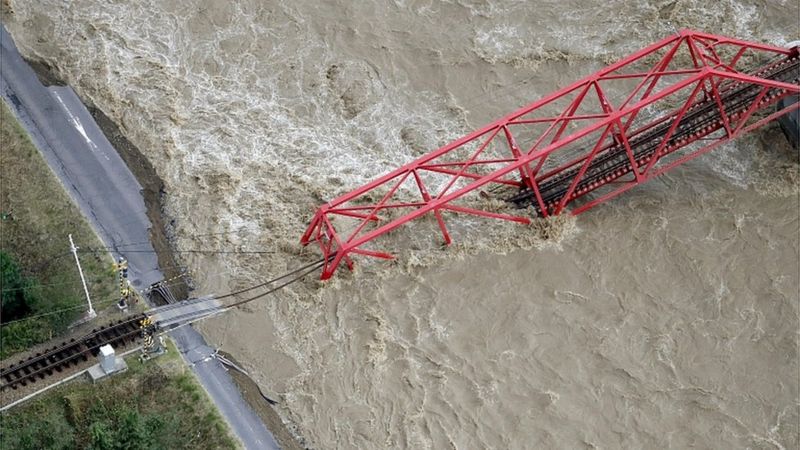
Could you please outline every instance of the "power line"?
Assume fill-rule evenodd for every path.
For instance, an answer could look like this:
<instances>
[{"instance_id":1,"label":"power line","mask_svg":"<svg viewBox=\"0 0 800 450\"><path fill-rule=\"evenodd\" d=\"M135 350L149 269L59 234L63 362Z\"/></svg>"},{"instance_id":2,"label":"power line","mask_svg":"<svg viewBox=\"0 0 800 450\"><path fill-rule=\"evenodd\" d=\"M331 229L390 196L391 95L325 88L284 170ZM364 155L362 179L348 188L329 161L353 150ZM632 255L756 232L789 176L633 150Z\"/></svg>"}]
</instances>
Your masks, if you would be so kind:
<instances>
[{"instance_id":1,"label":"power line","mask_svg":"<svg viewBox=\"0 0 800 450\"><path fill-rule=\"evenodd\" d=\"M258 288L271 284L295 274L311 267L313 271L322 266L324 258L317 261L313 262L289 272L271 280L246 288L223 295L214 297L217 299L221 299L238 295L242 293L251 291ZM333 253L329 258L334 256Z\"/></svg>"},{"instance_id":2,"label":"power line","mask_svg":"<svg viewBox=\"0 0 800 450\"><path fill-rule=\"evenodd\" d=\"M33 266L32 272L38 272L42 270L56 260L72 254L68 251L61 254L56 255L38 262L31 266Z\"/></svg>"},{"instance_id":3,"label":"power line","mask_svg":"<svg viewBox=\"0 0 800 450\"><path fill-rule=\"evenodd\" d=\"M186 236L186 238L191 238L212 236L216 236L232 234L246 233L250 233L250 230L241 229L239 230L233 230L224 232L220 232L206 233L190 235ZM131 242L115 244L106 248L115 249L121 247L125 247L146 244L152 244L151 240L146 240L148 241Z\"/></svg>"},{"instance_id":4,"label":"power line","mask_svg":"<svg viewBox=\"0 0 800 450\"><path fill-rule=\"evenodd\" d=\"M228 305L225 309L230 309L266 296L302 279L311 273L322 267L324 264L324 260L317 263L317 264L299 275L261 294ZM288 274L270 281L271 283L287 276ZM298 271L296 270L289 273L295 273Z\"/></svg>"},{"instance_id":5,"label":"power line","mask_svg":"<svg viewBox=\"0 0 800 450\"><path fill-rule=\"evenodd\" d=\"M75 286L81 283L78 281L73 281L71 282L49 283L38 283L34 285L24 287L16 288L12 288L4 289L0 290L1 293L10 292L28 290L34 290L38 288L48 287L65 286ZM185 267L178 265L170 265L172 266L159 267L160 270L172 269L173 268L182 269ZM183 276L188 275L188 272L183 272L179 275ZM110 278L111 281L116 280L116 275L112 278L114 279ZM172 283L164 283L167 284L174 284L178 282L174 282ZM224 273L231 273L229 271Z\"/></svg>"},{"instance_id":6,"label":"power line","mask_svg":"<svg viewBox=\"0 0 800 450\"><path fill-rule=\"evenodd\" d=\"M227 305L225 309L230 309L255 300L262 298L304 278L313 272L323 267L325 259L323 258L295 269L280 276L259 284L223 295L214 297L217 299L221 299L234 296L260 288L287 278L291 278L290 279L261 294ZM0 327L20 322L58 314L78 309L84 308L86 305L82 304L38 314L17 319L0 324ZM119 301L119 299L113 299L96 302L96 305L107 305ZM214 277L222 276L225 273L218 273ZM335 257L335 254L331 254L328 259ZM164 284L170 285L179 281ZM290 277L299 273L295 278Z\"/></svg>"},{"instance_id":7,"label":"power line","mask_svg":"<svg viewBox=\"0 0 800 450\"><path fill-rule=\"evenodd\" d=\"M86 306L82 301L81 304L61 309L38 314L17 319L5 322L0 325L2 327L15 323L34 319L47 316L58 314L69 311L79 309L85 308ZM95 303L98 305L107 305L119 301L119 299L110 299L112 300L106 300Z\"/></svg>"},{"instance_id":8,"label":"power line","mask_svg":"<svg viewBox=\"0 0 800 450\"><path fill-rule=\"evenodd\" d=\"M72 286L80 284L77 280L72 282L48 283L43 284L39 283L34 284L29 286L14 288L2 289L0 292L4 293L9 292L23 291L34 290L39 288L61 286Z\"/></svg>"},{"instance_id":9,"label":"power line","mask_svg":"<svg viewBox=\"0 0 800 450\"><path fill-rule=\"evenodd\" d=\"M135 252L148 253L152 253L152 251L138 250L120 250L121 247L126 247L147 244L151 244L150 240L146 241L118 243L113 246L96 247L106 249L106 251L115 251L119 253L131 253ZM66 252L43 260L33 265L33 271L36 272L40 271L56 260L62 258L71 254L71 252ZM243 229L235 230L223 232L205 233L186 236L191 238L200 237L215 236L231 234L248 233L251 231ZM206 250L200 251L178 251L178 253L204 253ZM242 253L252 253L250 252L239 252ZM99 251L94 253L100 253Z\"/></svg>"},{"instance_id":10,"label":"power line","mask_svg":"<svg viewBox=\"0 0 800 450\"><path fill-rule=\"evenodd\" d=\"M3 323L0 327L7 325L7 324L29 320L45 316L56 314L63 312L83 308L83 304L75 306L30 316L28 316ZM232 272L229 270L223 272L219 272L204 278L205 280L217 278ZM181 279L171 281L162 284L168 286L182 283L186 284L186 282L181 276ZM119 301L119 298L109 300L105 300L95 303L98 305L107 305ZM53 283L52 286L56 286L67 283ZM180 267L178 266L169 266L172 267ZM189 274L181 274L185 276ZM70 284L74 285L78 282Z\"/></svg>"},{"instance_id":11,"label":"power line","mask_svg":"<svg viewBox=\"0 0 800 450\"><path fill-rule=\"evenodd\" d=\"M228 309L259 299L300 280L323 266L325 259L323 258L293 270L273 279L217 297L219 299L231 297L269 285L288 278L289 280L263 293L241 301L236 302L226 307ZM25 317L2 323L0 327L19 322L58 314L82 308L83 304ZM213 250L196 250L175 251L186 253L237 253L272 254L276 251L235 251ZM1 291L6 292L17 290L35 289L47 286L76 285L77 281L70 283L54 283L46 285L38 285L22 288L15 288ZM108 247L88 248L82 250L83 253L94 253L107 251ZM99 305L107 305L118 301L120 299L113 299L95 303ZM182 279L163 284L170 285L178 283L187 283ZM129 251L133 253L154 253L154 251ZM219 273L210 278L221 276L225 273ZM334 258L336 253L329 255L328 259ZM290 277L299 273L295 278Z\"/></svg>"},{"instance_id":12,"label":"power line","mask_svg":"<svg viewBox=\"0 0 800 450\"><path fill-rule=\"evenodd\" d=\"M169 250L173 253L189 253L212 254L274 254L278 252L272 250L222 250L200 249L185 249L183 250ZM112 250L124 255L128 253L158 253L154 250L120 250L110 247L96 247L92 248L79 249L79 253L103 253Z\"/></svg>"}]
</instances>

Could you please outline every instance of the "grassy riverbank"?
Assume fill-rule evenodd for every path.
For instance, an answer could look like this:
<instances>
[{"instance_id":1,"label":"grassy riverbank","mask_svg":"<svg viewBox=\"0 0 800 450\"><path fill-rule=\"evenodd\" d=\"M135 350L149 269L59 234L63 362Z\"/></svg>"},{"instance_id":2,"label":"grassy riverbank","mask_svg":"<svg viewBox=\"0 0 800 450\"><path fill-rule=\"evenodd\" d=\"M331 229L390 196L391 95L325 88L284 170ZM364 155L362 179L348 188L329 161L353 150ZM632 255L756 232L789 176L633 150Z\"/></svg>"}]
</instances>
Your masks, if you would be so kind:
<instances>
[{"instance_id":1,"label":"grassy riverbank","mask_svg":"<svg viewBox=\"0 0 800 450\"><path fill-rule=\"evenodd\" d=\"M78 247L102 247L102 243L85 220L5 103L0 106L0 252L5 254L1 285L4 309L8 303L17 304L18 308L8 309L2 318L3 325L0 340L0 359L63 333L69 325L84 312L86 303L75 262L69 251L68 235L72 234ZM104 253L96 254L82 253L80 257L94 303L98 310L112 305L118 290L110 256Z\"/></svg>"},{"instance_id":2,"label":"grassy riverbank","mask_svg":"<svg viewBox=\"0 0 800 450\"><path fill-rule=\"evenodd\" d=\"M103 245L6 105L0 101L0 270L0 291L3 295L2 325L0 337L0 360L62 334L86 310L86 302L73 256L69 251L69 233L80 248L99 248ZM128 358L129 371L94 385L82 377L39 396L0 415L0 448L29 449L60 449L83 448L103 449L132 448L207 449L234 448L238 445L207 395L181 359L176 349L170 343L170 352L156 360L142 364L135 356ZM95 307L101 315L118 315L115 305L118 287L110 256L104 253L79 253Z\"/></svg>"},{"instance_id":3,"label":"grassy riverbank","mask_svg":"<svg viewBox=\"0 0 800 450\"><path fill-rule=\"evenodd\" d=\"M14 408L0 417L0 447L19 450L84 448L103 449L223 449L236 448L237 444L230 436L226 426L206 394L181 359L176 349L170 342L168 354L141 364L135 354L128 358L129 371L93 385L84 379L56 388L25 404Z\"/></svg>"}]
</instances>

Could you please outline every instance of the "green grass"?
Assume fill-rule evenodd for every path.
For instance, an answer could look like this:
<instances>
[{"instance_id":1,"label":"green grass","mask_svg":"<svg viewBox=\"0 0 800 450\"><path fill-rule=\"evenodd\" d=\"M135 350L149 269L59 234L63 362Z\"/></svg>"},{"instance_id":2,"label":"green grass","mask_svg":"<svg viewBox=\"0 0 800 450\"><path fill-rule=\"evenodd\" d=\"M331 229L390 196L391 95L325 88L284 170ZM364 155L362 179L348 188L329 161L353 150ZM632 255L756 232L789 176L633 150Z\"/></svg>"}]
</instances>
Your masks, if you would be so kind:
<instances>
[{"instance_id":1,"label":"green grass","mask_svg":"<svg viewBox=\"0 0 800 450\"><path fill-rule=\"evenodd\" d=\"M27 449L69 449L76 448L111 449L228 449L237 447L226 426L203 390L181 360L176 349L170 341L168 354L141 364L135 356L128 358L129 370L93 385L85 381L59 387L5 413L0 418L0 448Z\"/></svg>"},{"instance_id":2,"label":"green grass","mask_svg":"<svg viewBox=\"0 0 800 450\"><path fill-rule=\"evenodd\" d=\"M0 335L0 359L61 334L84 310L85 300L75 262L69 251L68 234L72 234L77 246L86 248L104 246L81 214L5 103L0 102L0 218L0 250L12 256L29 282L26 287L36 300L27 316L36 318L3 325ZM94 303L100 307L108 306L114 299L118 288L115 275L111 268L112 260L109 255L83 253L80 257ZM58 314L51 312L70 309Z\"/></svg>"},{"instance_id":3,"label":"green grass","mask_svg":"<svg viewBox=\"0 0 800 450\"><path fill-rule=\"evenodd\" d=\"M156 360L142 363L135 357L128 358L129 370L95 385L84 381L75 381L52 390L0 415L0 448L19 449L230 449L238 446L203 389L186 367L176 349L170 344L169 352ZM85 300L75 262L69 250L68 233L72 234L78 247L102 247L101 243L6 105L0 102L0 252L10 255L13 262L5 257L3 281L25 289L30 308L21 321L3 323L0 336L0 359L58 335L85 310ZM118 286L109 254L84 254L80 256L95 308L114 307Z\"/></svg>"}]
</instances>

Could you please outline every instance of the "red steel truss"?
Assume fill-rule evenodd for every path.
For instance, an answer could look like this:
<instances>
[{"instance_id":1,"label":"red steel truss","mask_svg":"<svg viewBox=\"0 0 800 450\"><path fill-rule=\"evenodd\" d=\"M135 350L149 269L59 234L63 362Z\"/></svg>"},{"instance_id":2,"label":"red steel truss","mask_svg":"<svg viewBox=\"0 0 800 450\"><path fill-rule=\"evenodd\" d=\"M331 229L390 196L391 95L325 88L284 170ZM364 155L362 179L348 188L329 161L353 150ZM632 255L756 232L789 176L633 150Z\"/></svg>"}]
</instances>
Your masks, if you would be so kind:
<instances>
[{"instance_id":1,"label":"red steel truss","mask_svg":"<svg viewBox=\"0 0 800 450\"><path fill-rule=\"evenodd\" d=\"M686 30L650 46L610 66L413 161L319 207L300 241L304 246L316 240L325 261L321 278L329 279L343 260L352 270L352 254L391 259L390 254L371 248L375 239L429 213L434 217L447 245L452 241L445 220L450 214L466 214L527 224L535 216L545 217L568 211L576 215L695 157L701 155L800 106L800 102L773 113L770 107L782 97L800 92L798 47L787 49ZM506 201L507 208L498 208L492 197Z\"/></svg>"}]
</instances>

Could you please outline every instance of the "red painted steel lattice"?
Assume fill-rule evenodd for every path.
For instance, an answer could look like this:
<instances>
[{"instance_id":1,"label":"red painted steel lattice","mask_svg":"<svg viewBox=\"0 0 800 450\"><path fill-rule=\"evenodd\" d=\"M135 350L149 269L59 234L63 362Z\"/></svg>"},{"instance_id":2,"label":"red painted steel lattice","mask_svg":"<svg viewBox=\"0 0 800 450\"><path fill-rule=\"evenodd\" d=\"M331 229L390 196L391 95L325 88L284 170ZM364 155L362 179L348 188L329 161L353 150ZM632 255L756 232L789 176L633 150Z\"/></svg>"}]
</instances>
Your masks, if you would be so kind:
<instances>
[{"instance_id":1,"label":"red painted steel lattice","mask_svg":"<svg viewBox=\"0 0 800 450\"><path fill-rule=\"evenodd\" d=\"M760 126L800 106L800 102L770 114L767 109L782 97L800 92L798 48L785 49L692 31L682 31L424 156L319 207L300 242L304 245L316 240L324 256L322 279L330 278L342 260L352 268L351 254L391 259L391 255L369 247L376 238L429 213L434 216L446 244L451 241L444 215L458 213L525 223L537 216L557 215L565 211L578 214L672 168ZM493 196L506 201L508 211L498 211L496 204L484 199Z\"/></svg>"}]
</instances>

